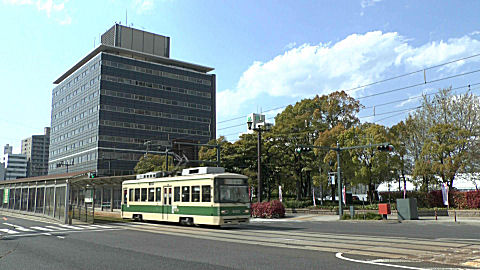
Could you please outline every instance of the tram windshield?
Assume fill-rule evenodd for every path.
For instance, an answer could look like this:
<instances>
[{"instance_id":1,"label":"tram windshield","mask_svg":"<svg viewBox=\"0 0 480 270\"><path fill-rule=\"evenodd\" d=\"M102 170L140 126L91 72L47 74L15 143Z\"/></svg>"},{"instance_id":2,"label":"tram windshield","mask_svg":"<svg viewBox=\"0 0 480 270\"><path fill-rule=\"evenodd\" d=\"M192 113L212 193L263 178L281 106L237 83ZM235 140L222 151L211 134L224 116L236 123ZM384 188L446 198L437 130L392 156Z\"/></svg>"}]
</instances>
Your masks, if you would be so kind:
<instances>
[{"instance_id":1,"label":"tram windshield","mask_svg":"<svg viewBox=\"0 0 480 270\"><path fill-rule=\"evenodd\" d=\"M226 203L248 203L249 201L248 190L247 179L216 179L216 183L215 202Z\"/></svg>"}]
</instances>

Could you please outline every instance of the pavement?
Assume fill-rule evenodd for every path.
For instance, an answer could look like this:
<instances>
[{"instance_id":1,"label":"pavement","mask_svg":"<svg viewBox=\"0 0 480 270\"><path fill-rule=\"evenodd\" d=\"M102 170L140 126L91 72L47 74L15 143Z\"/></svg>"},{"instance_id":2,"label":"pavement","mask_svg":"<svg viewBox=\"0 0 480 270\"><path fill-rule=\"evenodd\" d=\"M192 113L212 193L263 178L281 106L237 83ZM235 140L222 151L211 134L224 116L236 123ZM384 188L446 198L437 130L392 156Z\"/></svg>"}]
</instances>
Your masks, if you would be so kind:
<instances>
[{"instance_id":1,"label":"pavement","mask_svg":"<svg viewBox=\"0 0 480 270\"><path fill-rule=\"evenodd\" d=\"M399 220L397 215L388 215L386 220L381 221L373 220L343 220L340 222L388 222L409 223L428 224L426 223L439 224L459 224L480 225L480 217L457 217L457 218L449 216L427 217L421 217L417 220ZM338 215L326 215L304 214L287 214L285 218L279 219L273 219L251 218L250 221L251 223L274 222L337 222L340 221Z\"/></svg>"}]
</instances>

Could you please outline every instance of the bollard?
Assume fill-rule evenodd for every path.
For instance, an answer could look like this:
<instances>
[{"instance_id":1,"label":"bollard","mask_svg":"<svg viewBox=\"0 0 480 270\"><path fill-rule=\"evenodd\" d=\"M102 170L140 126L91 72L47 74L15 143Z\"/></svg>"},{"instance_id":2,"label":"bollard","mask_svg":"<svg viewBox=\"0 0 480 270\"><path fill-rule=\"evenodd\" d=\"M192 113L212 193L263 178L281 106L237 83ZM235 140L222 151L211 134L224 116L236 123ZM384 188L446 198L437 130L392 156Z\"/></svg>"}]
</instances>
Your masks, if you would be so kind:
<instances>
[{"instance_id":1,"label":"bollard","mask_svg":"<svg viewBox=\"0 0 480 270\"><path fill-rule=\"evenodd\" d=\"M435 220L438 220L437 213L437 209L435 207Z\"/></svg>"},{"instance_id":2,"label":"bollard","mask_svg":"<svg viewBox=\"0 0 480 270\"><path fill-rule=\"evenodd\" d=\"M350 213L351 219L354 219L355 213L354 206L350 206Z\"/></svg>"},{"instance_id":3,"label":"bollard","mask_svg":"<svg viewBox=\"0 0 480 270\"><path fill-rule=\"evenodd\" d=\"M455 208L454 211L454 221L457 222L457 218Z\"/></svg>"}]
</instances>

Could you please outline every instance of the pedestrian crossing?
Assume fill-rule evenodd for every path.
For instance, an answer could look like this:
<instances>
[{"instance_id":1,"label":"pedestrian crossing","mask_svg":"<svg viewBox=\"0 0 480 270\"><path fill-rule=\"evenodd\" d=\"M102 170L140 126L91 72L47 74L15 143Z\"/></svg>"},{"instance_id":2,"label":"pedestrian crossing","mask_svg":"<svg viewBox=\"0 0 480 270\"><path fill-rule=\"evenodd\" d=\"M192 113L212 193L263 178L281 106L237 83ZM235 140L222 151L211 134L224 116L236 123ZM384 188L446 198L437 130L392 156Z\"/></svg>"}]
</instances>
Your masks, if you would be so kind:
<instances>
[{"instance_id":1,"label":"pedestrian crossing","mask_svg":"<svg viewBox=\"0 0 480 270\"><path fill-rule=\"evenodd\" d=\"M102 230L110 230L119 229L119 226L99 225L94 224L90 225L71 225L59 224L38 226L34 226L26 227L6 222L2 222L4 223L0 223L0 236L14 235L16 236L20 235L25 234L31 235L36 233L67 232L93 231Z\"/></svg>"}]
</instances>

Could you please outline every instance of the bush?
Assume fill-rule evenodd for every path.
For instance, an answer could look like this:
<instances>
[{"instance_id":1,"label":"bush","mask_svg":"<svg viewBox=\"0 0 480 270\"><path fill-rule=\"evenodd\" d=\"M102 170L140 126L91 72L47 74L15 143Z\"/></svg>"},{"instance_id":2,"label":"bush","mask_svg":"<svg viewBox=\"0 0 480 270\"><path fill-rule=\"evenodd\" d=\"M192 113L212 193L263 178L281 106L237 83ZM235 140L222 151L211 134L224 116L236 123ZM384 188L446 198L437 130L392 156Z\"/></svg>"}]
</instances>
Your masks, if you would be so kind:
<instances>
[{"instance_id":1,"label":"bush","mask_svg":"<svg viewBox=\"0 0 480 270\"><path fill-rule=\"evenodd\" d=\"M285 209L283 205L280 201L276 200L275 201L265 202L256 203L252 204L251 209L251 211L252 217L265 218L281 218L285 217Z\"/></svg>"},{"instance_id":2,"label":"bush","mask_svg":"<svg viewBox=\"0 0 480 270\"><path fill-rule=\"evenodd\" d=\"M310 206L313 206L313 201L309 199L310 200L285 200L284 202L284 206L287 208L306 208Z\"/></svg>"}]
</instances>

